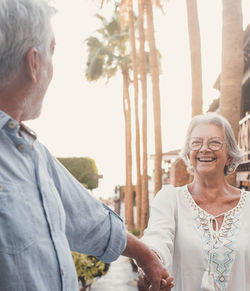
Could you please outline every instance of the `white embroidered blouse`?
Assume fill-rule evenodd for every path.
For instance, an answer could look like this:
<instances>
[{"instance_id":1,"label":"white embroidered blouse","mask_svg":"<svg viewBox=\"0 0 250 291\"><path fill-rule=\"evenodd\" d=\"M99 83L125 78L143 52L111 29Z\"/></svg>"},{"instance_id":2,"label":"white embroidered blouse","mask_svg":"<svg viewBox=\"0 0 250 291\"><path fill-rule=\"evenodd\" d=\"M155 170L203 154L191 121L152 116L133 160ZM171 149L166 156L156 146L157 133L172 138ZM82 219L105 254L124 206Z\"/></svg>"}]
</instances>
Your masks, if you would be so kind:
<instances>
[{"instance_id":1,"label":"white embroidered blouse","mask_svg":"<svg viewBox=\"0 0 250 291\"><path fill-rule=\"evenodd\" d=\"M224 217L221 227L219 229L215 217L199 207L193 199L186 186L181 187L165 186L156 196L153 201L150 210L150 217L148 225L141 240L147 244L150 248L157 252L165 264L168 271L174 278L175 286L172 290L177 291L250 291L250 202L249 197L250 193L245 191L241 191L241 197L236 207L222 214ZM213 224L214 222L217 226L214 231Z\"/></svg>"}]
</instances>

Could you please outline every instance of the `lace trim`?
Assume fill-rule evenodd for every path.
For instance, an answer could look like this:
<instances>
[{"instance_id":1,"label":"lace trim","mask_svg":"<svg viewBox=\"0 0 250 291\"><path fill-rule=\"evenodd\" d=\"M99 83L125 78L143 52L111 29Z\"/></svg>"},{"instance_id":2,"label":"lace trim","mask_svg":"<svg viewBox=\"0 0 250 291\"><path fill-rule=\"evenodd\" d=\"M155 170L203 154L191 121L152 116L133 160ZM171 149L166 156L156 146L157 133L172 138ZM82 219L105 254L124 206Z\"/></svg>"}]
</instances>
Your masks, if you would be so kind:
<instances>
[{"instance_id":1,"label":"lace trim","mask_svg":"<svg viewBox=\"0 0 250 291\"><path fill-rule=\"evenodd\" d=\"M246 198L247 193L244 191L241 193L241 197L238 203L235 207L228 211L219 215L215 216L212 215L207 212L198 206L187 189L185 189L184 192L190 206L191 206L192 210L197 212L198 218L200 221L200 225L199 229L201 229L206 233L210 233L210 231L209 222L217 217L224 215L223 223L218 231L220 237L226 237L232 228L234 223L235 223L239 220L236 218L237 212L238 214L245 204Z\"/></svg>"},{"instance_id":2,"label":"lace trim","mask_svg":"<svg viewBox=\"0 0 250 291\"><path fill-rule=\"evenodd\" d=\"M197 205L189 192L187 188L184 191L186 199L194 213L193 217L194 223L198 230L201 234L203 241L204 254L207 261L207 266L206 270L212 273L217 286L222 291L226 290L227 283L230 279L230 273L235 257L235 240L240 227L240 218L241 210L245 204L247 194L244 190L241 194L241 197L237 205L229 211L216 216L210 214ZM224 217L223 222L219 230L216 218L223 215ZM213 222L216 222L216 230L213 229Z\"/></svg>"}]
</instances>

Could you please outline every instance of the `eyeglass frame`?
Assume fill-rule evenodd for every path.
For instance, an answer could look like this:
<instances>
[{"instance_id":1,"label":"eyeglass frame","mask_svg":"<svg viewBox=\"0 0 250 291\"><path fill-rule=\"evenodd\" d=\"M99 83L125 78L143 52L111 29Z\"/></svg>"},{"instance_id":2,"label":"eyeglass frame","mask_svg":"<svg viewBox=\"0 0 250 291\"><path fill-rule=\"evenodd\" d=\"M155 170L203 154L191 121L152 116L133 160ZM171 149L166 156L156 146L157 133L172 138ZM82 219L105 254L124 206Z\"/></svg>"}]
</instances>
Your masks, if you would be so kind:
<instances>
[{"instance_id":1,"label":"eyeglass frame","mask_svg":"<svg viewBox=\"0 0 250 291\"><path fill-rule=\"evenodd\" d=\"M225 140L223 138L219 137L213 137L209 138L206 142L208 150L209 148L212 151L216 151L221 150L224 144L225 144ZM191 151L198 151L203 147L204 143L204 139L199 137L194 137L190 138L189 143L189 147ZM221 144L219 148L217 149L211 149L210 147L210 143L209 145L210 140L215 140L220 141ZM195 139L201 142L200 147L196 149L192 149L191 142L191 140L192 140Z\"/></svg>"}]
</instances>

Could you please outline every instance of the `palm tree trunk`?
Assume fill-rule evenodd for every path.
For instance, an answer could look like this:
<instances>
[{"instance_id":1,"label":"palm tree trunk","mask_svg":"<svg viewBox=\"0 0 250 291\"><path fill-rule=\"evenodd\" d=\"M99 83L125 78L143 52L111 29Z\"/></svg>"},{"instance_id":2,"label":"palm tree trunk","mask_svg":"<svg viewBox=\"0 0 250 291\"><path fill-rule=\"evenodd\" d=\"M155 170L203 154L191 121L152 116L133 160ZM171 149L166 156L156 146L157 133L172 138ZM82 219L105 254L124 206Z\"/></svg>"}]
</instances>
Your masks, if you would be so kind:
<instances>
[{"instance_id":1,"label":"palm tree trunk","mask_svg":"<svg viewBox=\"0 0 250 291\"><path fill-rule=\"evenodd\" d=\"M145 49L144 45L145 43L144 26L144 22L145 0L138 0L138 22L139 30L140 52L140 67L139 65L140 71L141 86L142 96L142 134L143 150L142 173L142 191L141 214L141 224L140 226L141 230L141 234L142 234L147 225L149 214L148 188L148 176L147 141L147 91L146 62Z\"/></svg>"},{"instance_id":2,"label":"palm tree trunk","mask_svg":"<svg viewBox=\"0 0 250 291\"><path fill-rule=\"evenodd\" d=\"M243 48L243 39L242 16L241 0L223 0L223 15L222 38L222 66L220 83L221 89L221 94L219 110L222 115L228 119L233 129L236 139L238 136L238 132L242 100L242 82L244 65ZM234 186L236 183L236 174L228 176L228 182Z\"/></svg>"},{"instance_id":3,"label":"palm tree trunk","mask_svg":"<svg viewBox=\"0 0 250 291\"><path fill-rule=\"evenodd\" d=\"M221 87L221 92L220 105L219 109L221 114L228 119L232 126L236 137L238 136L238 129L240 117L242 93L242 83L244 63L243 54L243 39L242 16L241 0L223 0L223 15L222 38L222 65L220 85Z\"/></svg>"},{"instance_id":4,"label":"palm tree trunk","mask_svg":"<svg viewBox=\"0 0 250 291\"><path fill-rule=\"evenodd\" d=\"M135 120L136 136L135 140L136 152L136 165L137 173L136 196L136 207L137 211L136 220L136 227L140 229L141 221L141 173L140 162L141 164L140 157L140 128L139 121L138 98L138 82L137 61L137 57L135 39L134 15L132 3L132 0L130 3L129 11L130 39L132 51L132 58L133 78L134 92L135 114Z\"/></svg>"},{"instance_id":5,"label":"palm tree trunk","mask_svg":"<svg viewBox=\"0 0 250 291\"><path fill-rule=\"evenodd\" d=\"M161 114L160 99L159 76L159 71L158 64L157 53L155 45L154 28L153 17L152 4L151 0L145 0L147 17L148 33L148 39L150 52L149 56L151 75L152 79L153 97L154 124L155 144L155 149L154 172L155 186L154 193L155 195L161 189L162 183L162 166L161 168L162 160L162 148L161 125Z\"/></svg>"},{"instance_id":6,"label":"palm tree trunk","mask_svg":"<svg viewBox=\"0 0 250 291\"><path fill-rule=\"evenodd\" d=\"M186 0L187 8L188 29L189 33L189 40L191 60L192 84L192 117L202 113L202 75L201 52L201 48L200 35L199 22L198 17L197 4L196 0Z\"/></svg>"},{"instance_id":7,"label":"palm tree trunk","mask_svg":"<svg viewBox=\"0 0 250 291\"><path fill-rule=\"evenodd\" d=\"M131 110L129 94L129 81L128 70L127 68L123 68L122 72L123 78L123 106L125 122L125 126L126 160L126 175L125 198L125 221L127 225L128 230L132 230L134 228L133 207L133 200L132 177L132 160L131 137Z\"/></svg>"}]
</instances>

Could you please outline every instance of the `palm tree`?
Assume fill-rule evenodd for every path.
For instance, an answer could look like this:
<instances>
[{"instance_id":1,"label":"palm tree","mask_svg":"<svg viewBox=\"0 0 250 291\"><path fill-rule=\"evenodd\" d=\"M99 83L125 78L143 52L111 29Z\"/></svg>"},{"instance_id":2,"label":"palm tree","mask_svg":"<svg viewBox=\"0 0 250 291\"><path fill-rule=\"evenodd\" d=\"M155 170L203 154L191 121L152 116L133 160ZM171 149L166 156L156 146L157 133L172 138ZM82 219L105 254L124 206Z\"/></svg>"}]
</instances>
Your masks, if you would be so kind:
<instances>
[{"instance_id":1,"label":"palm tree","mask_svg":"<svg viewBox=\"0 0 250 291\"><path fill-rule=\"evenodd\" d=\"M146 7L148 40L150 52L149 55L150 67L152 80L153 96L153 101L154 123L155 153L154 168L154 172L155 184L154 195L161 189L162 183L162 146L161 123L161 110L160 99L159 76L159 69L158 65L157 52L155 44L154 27L153 17L152 4L151 0L145 0Z\"/></svg>"},{"instance_id":2,"label":"palm tree","mask_svg":"<svg viewBox=\"0 0 250 291\"><path fill-rule=\"evenodd\" d=\"M126 157L126 176L125 199L126 222L128 230L132 230L134 228L133 209L133 205L134 203L133 198L132 175L132 150L131 143L132 139L131 126L131 109L129 91L129 75L128 66L121 67L123 79L123 108L125 121L125 125Z\"/></svg>"},{"instance_id":3,"label":"palm tree","mask_svg":"<svg viewBox=\"0 0 250 291\"><path fill-rule=\"evenodd\" d=\"M148 169L147 136L147 77L146 62L145 45L144 22L145 0L138 0L138 24L139 30L140 52L139 57L140 55L139 61L140 75L142 98L142 137L143 149L142 172L142 185L141 218L141 232L142 234L147 225L149 213L148 185Z\"/></svg>"},{"instance_id":4,"label":"palm tree","mask_svg":"<svg viewBox=\"0 0 250 291\"><path fill-rule=\"evenodd\" d=\"M192 84L192 117L202 113L202 75L201 54L201 50L200 33L198 16L197 5L197 0L186 0L187 10L188 27L189 35L189 40L191 59Z\"/></svg>"},{"instance_id":5,"label":"palm tree","mask_svg":"<svg viewBox=\"0 0 250 291\"><path fill-rule=\"evenodd\" d=\"M219 109L220 113L228 119L232 126L237 139L241 107L241 98L242 94L241 90L242 86L243 70L244 66L243 51L243 38L242 13L241 0L223 0L223 15L222 38L222 65L220 81L221 95Z\"/></svg>"},{"instance_id":6,"label":"palm tree","mask_svg":"<svg viewBox=\"0 0 250 291\"><path fill-rule=\"evenodd\" d=\"M135 27L135 20L133 8L133 0L123 0L119 6L120 10L120 13L123 17L120 18L120 22L122 26L126 26L129 22L130 38L130 42L132 54L132 62L133 78L134 94L135 116L135 131L136 135L135 139L136 157L136 169L137 173L136 194L136 206L137 214L136 227L140 229L141 221L141 165L140 142L140 126L139 117L138 94L138 71L137 66L138 68L137 59L138 59L137 54L136 48Z\"/></svg>"},{"instance_id":7,"label":"palm tree","mask_svg":"<svg viewBox=\"0 0 250 291\"><path fill-rule=\"evenodd\" d=\"M109 23L101 14L96 16L102 21L102 27L96 31L98 37L92 36L87 39L88 53L87 67L85 72L87 80L94 81L99 79L102 77L106 77L107 81L116 74L119 68L123 78L123 107L125 123L125 132L126 164L126 176L125 199L125 221L129 230L134 227L133 208L132 176L132 161L131 138L131 113L129 91L129 71L131 62L130 58L130 54L127 48L127 43L129 38L128 29L122 30L118 19L119 15L117 9L116 9L113 17Z\"/></svg>"},{"instance_id":8,"label":"palm tree","mask_svg":"<svg viewBox=\"0 0 250 291\"><path fill-rule=\"evenodd\" d=\"M136 137L136 163L137 175L136 194L137 216L136 227L140 229L141 223L141 168L140 163L141 165L140 143L140 128L139 117L138 94L138 83L137 56L135 40L135 35L134 14L133 10L132 1L130 1L129 15L130 31L130 37L132 52L132 58L133 76L134 92L135 114Z\"/></svg>"},{"instance_id":9,"label":"palm tree","mask_svg":"<svg viewBox=\"0 0 250 291\"><path fill-rule=\"evenodd\" d=\"M223 0L223 15L222 38L222 66L220 80L221 95L219 108L220 114L227 118L233 129L236 139L238 136L238 132L242 100L242 82L244 65L243 48L243 40L242 13L241 0ZM236 185L236 174L228 176L228 182L233 185Z\"/></svg>"},{"instance_id":10,"label":"palm tree","mask_svg":"<svg viewBox=\"0 0 250 291\"><path fill-rule=\"evenodd\" d=\"M144 0L138 0L138 18L139 38L140 48L139 53L139 57L136 56L135 41L134 15L133 10L133 0L122 0L120 7L125 15L122 20L122 22L129 21L130 25L130 31L132 52L134 79L135 101L135 106L136 134L136 141L137 163L137 187L136 194L137 216L137 222L136 226L141 229L141 234L147 225L148 218L149 212L148 189L148 172L147 141L147 70L145 46L144 22L145 2ZM142 97L142 140L143 148L142 171L142 176L141 176L139 165L140 159L138 159L140 153L138 149L139 149L139 122L137 122L138 110L138 96L137 59L139 60L139 68Z\"/></svg>"}]
</instances>

